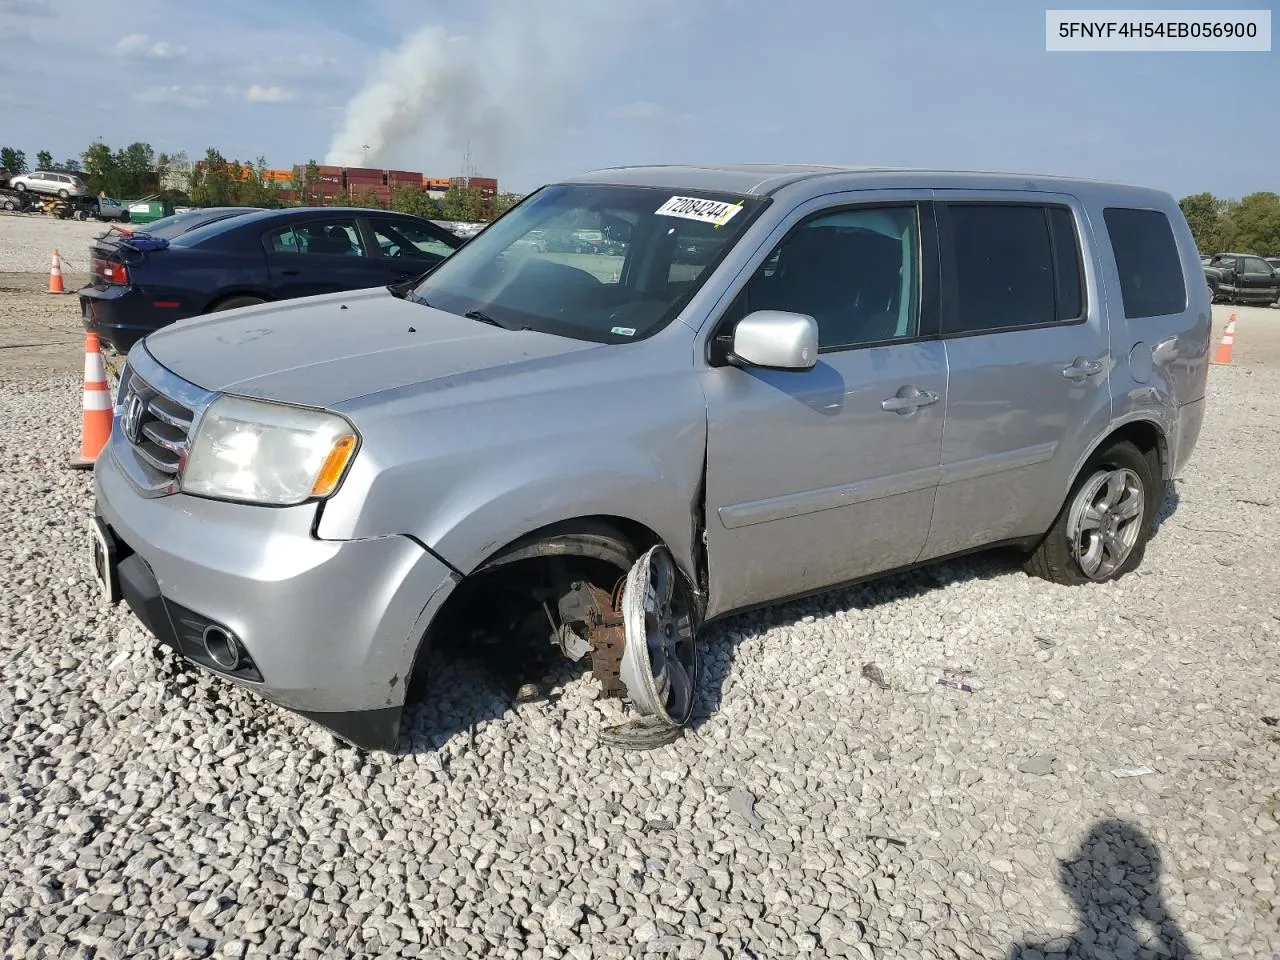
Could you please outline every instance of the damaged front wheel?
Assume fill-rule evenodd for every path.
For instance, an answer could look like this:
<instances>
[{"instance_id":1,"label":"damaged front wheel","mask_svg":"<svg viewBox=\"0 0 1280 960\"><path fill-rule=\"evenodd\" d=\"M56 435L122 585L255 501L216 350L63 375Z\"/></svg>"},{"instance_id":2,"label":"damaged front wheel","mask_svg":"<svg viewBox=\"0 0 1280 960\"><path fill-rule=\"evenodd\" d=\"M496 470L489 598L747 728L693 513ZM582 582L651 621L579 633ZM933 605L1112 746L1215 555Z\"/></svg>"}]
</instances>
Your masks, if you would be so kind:
<instances>
[{"instance_id":1,"label":"damaged front wheel","mask_svg":"<svg viewBox=\"0 0 1280 960\"><path fill-rule=\"evenodd\" d=\"M642 718L607 731L603 739L612 745L644 749L676 740L692 713L698 665L693 605L689 593L667 549L655 545L635 563L628 574L621 601L625 641L620 664L620 676L632 705Z\"/></svg>"}]
</instances>

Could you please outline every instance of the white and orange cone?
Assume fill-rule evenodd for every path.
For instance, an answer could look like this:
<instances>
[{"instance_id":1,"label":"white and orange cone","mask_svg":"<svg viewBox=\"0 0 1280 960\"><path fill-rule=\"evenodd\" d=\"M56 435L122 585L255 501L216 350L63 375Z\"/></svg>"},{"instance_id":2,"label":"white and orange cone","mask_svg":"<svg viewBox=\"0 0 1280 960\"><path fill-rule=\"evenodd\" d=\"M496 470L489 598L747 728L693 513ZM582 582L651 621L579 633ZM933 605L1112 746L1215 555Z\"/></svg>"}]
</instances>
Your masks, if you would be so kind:
<instances>
[{"instance_id":1,"label":"white and orange cone","mask_svg":"<svg viewBox=\"0 0 1280 960\"><path fill-rule=\"evenodd\" d=\"M111 433L113 416L113 403L98 335L92 332L86 332L85 343L85 363L82 410L82 433L80 455L71 460L70 466L75 469L91 468L107 442Z\"/></svg>"},{"instance_id":2,"label":"white and orange cone","mask_svg":"<svg viewBox=\"0 0 1280 960\"><path fill-rule=\"evenodd\" d=\"M1232 356L1236 323L1236 316L1233 312L1229 318L1224 330L1223 336L1215 356L1212 362L1219 365L1229 364Z\"/></svg>"},{"instance_id":3,"label":"white and orange cone","mask_svg":"<svg viewBox=\"0 0 1280 960\"><path fill-rule=\"evenodd\" d=\"M52 255L48 292L58 294L65 293L59 251L55 248Z\"/></svg>"}]
</instances>

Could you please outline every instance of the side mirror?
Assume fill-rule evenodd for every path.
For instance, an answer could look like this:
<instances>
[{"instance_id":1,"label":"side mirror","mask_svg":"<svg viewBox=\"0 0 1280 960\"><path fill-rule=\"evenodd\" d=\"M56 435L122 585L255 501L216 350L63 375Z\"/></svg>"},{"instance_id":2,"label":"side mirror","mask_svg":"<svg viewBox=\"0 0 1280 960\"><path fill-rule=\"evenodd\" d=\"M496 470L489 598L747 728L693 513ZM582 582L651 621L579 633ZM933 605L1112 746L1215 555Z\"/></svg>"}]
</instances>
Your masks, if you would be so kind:
<instances>
[{"instance_id":1,"label":"side mirror","mask_svg":"<svg viewBox=\"0 0 1280 960\"><path fill-rule=\"evenodd\" d=\"M802 314L769 310L759 310L751 313L736 324L733 332L730 361L743 365L782 370L810 370L817 362L819 337L817 322L813 317Z\"/></svg>"}]
</instances>

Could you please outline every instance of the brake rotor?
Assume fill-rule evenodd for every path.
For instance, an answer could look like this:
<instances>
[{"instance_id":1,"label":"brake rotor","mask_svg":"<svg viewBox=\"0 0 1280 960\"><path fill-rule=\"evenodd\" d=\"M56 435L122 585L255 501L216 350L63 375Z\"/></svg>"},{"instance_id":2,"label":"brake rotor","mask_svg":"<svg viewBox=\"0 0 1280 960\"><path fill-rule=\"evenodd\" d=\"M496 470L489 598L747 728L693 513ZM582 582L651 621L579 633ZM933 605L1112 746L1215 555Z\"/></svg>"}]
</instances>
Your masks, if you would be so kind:
<instances>
[{"instance_id":1,"label":"brake rotor","mask_svg":"<svg viewBox=\"0 0 1280 960\"><path fill-rule=\"evenodd\" d=\"M637 561L628 574L622 597L622 614L625 638L620 667L620 676L634 709L657 726L682 727L691 716L698 663L692 610L687 591L679 581L679 574L669 553L663 546L652 548Z\"/></svg>"}]
</instances>

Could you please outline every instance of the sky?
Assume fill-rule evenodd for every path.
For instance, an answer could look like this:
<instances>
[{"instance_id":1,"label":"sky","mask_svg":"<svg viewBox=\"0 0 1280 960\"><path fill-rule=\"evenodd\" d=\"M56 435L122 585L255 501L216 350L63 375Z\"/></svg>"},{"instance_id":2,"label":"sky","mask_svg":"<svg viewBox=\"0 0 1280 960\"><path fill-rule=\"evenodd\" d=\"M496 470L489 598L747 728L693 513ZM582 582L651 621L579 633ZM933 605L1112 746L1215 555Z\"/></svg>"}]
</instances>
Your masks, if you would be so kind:
<instances>
[{"instance_id":1,"label":"sky","mask_svg":"<svg viewBox=\"0 0 1280 960\"><path fill-rule=\"evenodd\" d=\"M265 157L270 167L343 157L347 163L459 176L469 147L473 175L498 177L501 189L521 192L588 169L628 163L807 162L997 170L1105 178L1150 185L1180 196L1205 190L1227 197L1280 188L1279 48L1259 53L1046 53L1045 6L1018 0L947 2L844 0L476 0L219 0L215 3L132 0L124 6L88 0L0 0L0 145L73 157L98 137L114 147L138 140L195 158L214 145L229 159ZM1198 8L1248 7L1200 1Z\"/></svg>"}]
</instances>

